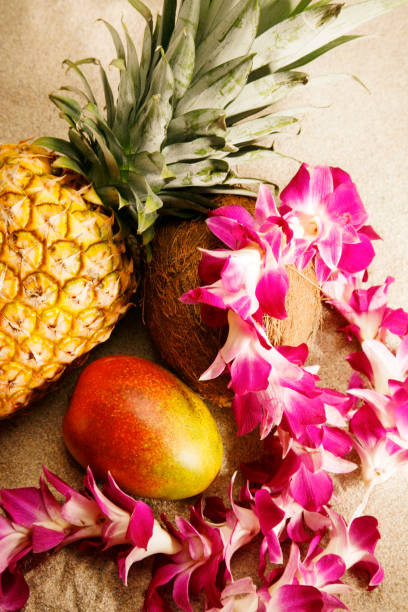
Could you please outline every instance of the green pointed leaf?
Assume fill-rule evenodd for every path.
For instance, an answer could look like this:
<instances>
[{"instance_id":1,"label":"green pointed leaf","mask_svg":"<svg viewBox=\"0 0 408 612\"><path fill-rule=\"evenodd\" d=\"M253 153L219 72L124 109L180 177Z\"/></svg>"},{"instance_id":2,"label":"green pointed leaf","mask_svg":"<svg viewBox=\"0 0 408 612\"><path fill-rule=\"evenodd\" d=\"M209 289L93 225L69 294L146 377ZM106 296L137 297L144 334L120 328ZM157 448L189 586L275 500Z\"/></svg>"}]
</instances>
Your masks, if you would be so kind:
<instances>
[{"instance_id":1,"label":"green pointed leaf","mask_svg":"<svg viewBox=\"0 0 408 612\"><path fill-rule=\"evenodd\" d=\"M196 59L195 74L200 75L216 67L240 56L246 55L250 52L256 33L259 15L259 0L240 0L235 6L227 11L223 18L214 29L201 43L198 47L196 53Z\"/></svg>"},{"instance_id":2,"label":"green pointed leaf","mask_svg":"<svg viewBox=\"0 0 408 612\"><path fill-rule=\"evenodd\" d=\"M74 126L79 119L81 114L81 106L76 100L56 94L50 94L49 98L60 110L68 121L70 123Z\"/></svg>"},{"instance_id":3,"label":"green pointed leaf","mask_svg":"<svg viewBox=\"0 0 408 612\"><path fill-rule=\"evenodd\" d=\"M225 17L225 0L209 0L207 9L205 15L201 18L200 16L200 30L201 34L200 38L200 42L206 39L209 35ZM229 10L233 9L235 5L240 1L238 0L229 0L228 7Z\"/></svg>"},{"instance_id":4,"label":"green pointed leaf","mask_svg":"<svg viewBox=\"0 0 408 612\"><path fill-rule=\"evenodd\" d=\"M173 36L177 37L182 30L187 29L195 40L196 36L200 17L200 0L184 0L180 7Z\"/></svg>"},{"instance_id":5,"label":"green pointed leaf","mask_svg":"<svg viewBox=\"0 0 408 612\"><path fill-rule=\"evenodd\" d=\"M110 62L110 66L112 66L118 69L119 71L124 72L126 69L126 63L124 59L120 58L115 58Z\"/></svg>"},{"instance_id":6,"label":"green pointed leaf","mask_svg":"<svg viewBox=\"0 0 408 612\"><path fill-rule=\"evenodd\" d=\"M303 13L289 18L266 31L256 39L253 48L257 55L254 61L254 70L269 63L272 72L291 65L302 57L307 56L336 39L343 36L356 27L367 21L403 4L406 0L366 0L355 4L347 6L340 4L330 4L326 6L312 7Z\"/></svg>"},{"instance_id":7,"label":"green pointed leaf","mask_svg":"<svg viewBox=\"0 0 408 612\"><path fill-rule=\"evenodd\" d=\"M99 60L95 59L95 63L99 66L100 74L104 92L107 117L107 121L108 125L112 128L115 118L116 111L113 93L105 70Z\"/></svg>"},{"instance_id":8,"label":"green pointed leaf","mask_svg":"<svg viewBox=\"0 0 408 612\"><path fill-rule=\"evenodd\" d=\"M213 69L207 73L189 89L177 106L174 113L176 117L190 111L211 107L222 108L237 97L245 84L252 66L252 56L246 56L237 58Z\"/></svg>"},{"instance_id":9,"label":"green pointed leaf","mask_svg":"<svg viewBox=\"0 0 408 612\"><path fill-rule=\"evenodd\" d=\"M309 63L318 57L337 47L352 41L363 37L360 35L346 35L338 38L317 49L311 53L307 55L303 56L298 60L278 70L282 71L293 70L297 68L305 65Z\"/></svg>"},{"instance_id":10,"label":"green pointed leaf","mask_svg":"<svg viewBox=\"0 0 408 612\"><path fill-rule=\"evenodd\" d=\"M160 96L157 94L149 99L141 115L139 116L138 121L132 129L130 134L131 138L132 151L145 151L149 153L159 151L166 135L166 130L168 119L168 114L164 113L161 104Z\"/></svg>"},{"instance_id":11,"label":"green pointed leaf","mask_svg":"<svg viewBox=\"0 0 408 612\"><path fill-rule=\"evenodd\" d=\"M66 91L72 93L76 94L79 98L82 98L85 103L92 103L92 101L87 95L85 92L76 87L68 85L64 85L59 88L59 91L62 92Z\"/></svg>"},{"instance_id":12,"label":"green pointed leaf","mask_svg":"<svg viewBox=\"0 0 408 612\"><path fill-rule=\"evenodd\" d=\"M129 125L131 122L131 116L136 106L135 89L130 73L126 70L120 73L120 78L118 91L117 106L113 130L122 144L126 149L129 145L130 140L129 133Z\"/></svg>"},{"instance_id":13,"label":"green pointed leaf","mask_svg":"<svg viewBox=\"0 0 408 612\"><path fill-rule=\"evenodd\" d=\"M170 102L174 89L174 81L172 72L168 64L166 57L163 55L161 60L154 71L151 86L145 103L141 109L136 119L135 123L130 130L130 144L134 152L139 151L146 151L151 153L159 151L166 137L167 131L167 127L172 116L172 106Z\"/></svg>"},{"instance_id":14,"label":"green pointed leaf","mask_svg":"<svg viewBox=\"0 0 408 612\"><path fill-rule=\"evenodd\" d=\"M261 0L261 6L258 32L258 36L273 26L289 17L290 15L299 10L299 0L285 0L283 3L282 0ZM304 9L311 3L311 0L306 0Z\"/></svg>"},{"instance_id":15,"label":"green pointed leaf","mask_svg":"<svg viewBox=\"0 0 408 612\"><path fill-rule=\"evenodd\" d=\"M196 37L196 41L197 45L201 42L205 35L205 29L208 23L208 14L210 6L215 1L207 0L200 0L200 7L199 20Z\"/></svg>"},{"instance_id":16,"label":"green pointed leaf","mask_svg":"<svg viewBox=\"0 0 408 612\"><path fill-rule=\"evenodd\" d=\"M89 103L83 110L83 117L89 117L91 118L99 133L106 143L107 146L112 154L122 165L126 165L126 157L120 142L119 141L117 136L100 113L99 108Z\"/></svg>"},{"instance_id":17,"label":"green pointed leaf","mask_svg":"<svg viewBox=\"0 0 408 612\"><path fill-rule=\"evenodd\" d=\"M141 152L131 157L129 161L130 162L129 169L132 175L138 175L144 177L146 183L156 192L163 188L167 179L175 177L174 175L166 164L164 157L161 153L156 152L151 154L145 152Z\"/></svg>"},{"instance_id":18,"label":"green pointed leaf","mask_svg":"<svg viewBox=\"0 0 408 612\"><path fill-rule=\"evenodd\" d=\"M240 114L249 111L254 112L266 106L272 105L287 95L292 88L308 83L308 76L302 72L282 72L269 75L247 84L241 91L237 98L226 108L228 117Z\"/></svg>"},{"instance_id":19,"label":"green pointed leaf","mask_svg":"<svg viewBox=\"0 0 408 612\"><path fill-rule=\"evenodd\" d=\"M278 132L284 127L298 121L296 117L279 115L269 115L269 116L258 118L232 127L227 130L227 142L230 142L236 145L245 143L249 143L260 138L262 138L270 134Z\"/></svg>"},{"instance_id":20,"label":"green pointed leaf","mask_svg":"<svg viewBox=\"0 0 408 612\"><path fill-rule=\"evenodd\" d=\"M151 214L155 212L163 206L163 203L159 196L158 196L151 190L148 185L148 194L147 198L144 203L144 211L146 215Z\"/></svg>"},{"instance_id":21,"label":"green pointed leaf","mask_svg":"<svg viewBox=\"0 0 408 612\"><path fill-rule=\"evenodd\" d=\"M149 27L150 31L152 31L153 21L153 17L151 12L149 8L140 0L128 0L131 5L143 16Z\"/></svg>"},{"instance_id":22,"label":"green pointed leaf","mask_svg":"<svg viewBox=\"0 0 408 612\"><path fill-rule=\"evenodd\" d=\"M271 149L260 148L254 147L248 147L235 154L231 154L223 159L231 164L251 163L261 161L275 161L280 160L282 156L278 153Z\"/></svg>"},{"instance_id":23,"label":"green pointed leaf","mask_svg":"<svg viewBox=\"0 0 408 612\"><path fill-rule=\"evenodd\" d=\"M43 146L64 156L72 159L78 163L81 161L77 151L73 145L69 142L59 138L47 137L42 137L35 140L33 144L36 145Z\"/></svg>"},{"instance_id":24,"label":"green pointed leaf","mask_svg":"<svg viewBox=\"0 0 408 612\"><path fill-rule=\"evenodd\" d=\"M210 159L195 163L179 163L171 164L170 168L176 177L166 185L166 188L201 186L207 186L222 183L227 176L229 168L227 163L222 160L213 160Z\"/></svg>"},{"instance_id":25,"label":"green pointed leaf","mask_svg":"<svg viewBox=\"0 0 408 612\"><path fill-rule=\"evenodd\" d=\"M70 170L87 178L86 175L82 169L73 159L66 157L61 156L56 159L53 163L53 167L56 167Z\"/></svg>"},{"instance_id":26,"label":"green pointed leaf","mask_svg":"<svg viewBox=\"0 0 408 612\"><path fill-rule=\"evenodd\" d=\"M225 109L208 108L191 111L171 120L168 127L167 136L167 144L186 141L201 136L215 136L223 138L226 134Z\"/></svg>"},{"instance_id":27,"label":"green pointed leaf","mask_svg":"<svg viewBox=\"0 0 408 612\"><path fill-rule=\"evenodd\" d=\"M63 65L66 65L68 67L67 70L74 70L78 74L84 85L87 98L93 103L96 104L96 100L94 96L93 92L84 74L78 66L85 63L93 63L92 58L87 58L76 62L72 62L71 60L67 59L63 60Z\"/></svg>"},{"instance_id":28,"label":"green pointed leaf","mask_svg":"<svg viewBox=\"0 0 408 612\"><path fill-rule=\"evenodd\" d=\"M143 41L141 58L140 63L140 76L141 96L142 98L145 93L147 79L147 76L149 72L150 66L150 62L152 54L152 33L150 28L146 25L144 32L144 36Z\"/></svg>"},{"instance_id":29,"label":"green pointed leaf","mask_svg":"<svg viewBox=\"0 0 408 612\"><path fill-rule=\"evenodd\" d=\"M110 34L115 47L118 58L125 60L125 51L119 34L115 28L108 22L103 19L97 20L100 21L105 25L108 30Z\"/></svg>"},{"instance_id":30,"label":"green pointed leaf","mask_svg":"<svg viewBox=\"0 0 408 612\"><path fill-rule=\"evenodd\" d=\"M158 41L158 45L162 47L166 51L172 34L174 30L175 20L177 5L177 0L164 0L162 12L162 17L161 21Z\"/></svg>"},{"instance_id":31,"label":"green pointed leaf","mask_svg":"<svg viewBox=\"0 0 408 612\"><path fill-rule=\"evenodd\" d=\"M172 38L167 53L167 57L174 76L174 82L175 86L174 93L175 100L179 100L186 92L191 82L194 71L195 61L195 41L192 34L188 29L183 29L176 38Z\"/></svg>"},{"instance_id":32,"label":"green pointed leaf","mask_svg":"<svg viewBox=\"0 0 408 612\"><path fill-rule=\"evenodd\" d=\"M98 157L95 152L89 144L83 134L76 130L70 127L69 132L69 138L74 148L78 150L82 155L93 167L99 171L103 170L102 169L102 162Z\"/></svg>"},{"instance_id":33,"label":"green pointed leaf","mask_svg":"<svg viewBox=\"0 0 408 612\"><path fill-rule=\"evenodd\" d=\"M178 143L167 146L163 149L162 153L166 160L167 164L174 163L183 160L192 160L203 159L218 154L225 146L225 141L222 139L211 137L202 137L191 141L183 143ZM228 154L229 150L224 153Z\"/></svg>"},{"instance_id":34,"label":"green pointed leaf","mask_svg":"<svg viewBox=\"0 0 408 612\"><path fill-rule=\"evenodd\" d=\"M130 79L133 84L134 93L133 97L135 102L135 107L140 95L140 84L139 63L136 49L133 41L128 32L126 25L122 19L122 26L124 30L125 34L126 42L126 49L127 53L126 58L126 68L130 76Z\"/></svg>"},{"instance_id":35,"label":"green pointed leaf","mask_svg":"<svg viewBox=\"0 0 408 612\"><path fill-rule=\"evenodd\" d=\"M152 241L154 237L155 232L154 227L154 225L151 225L148 229L143 232L142 237L142 243L145 248L149 248L150 244ZM147 255L147 262L151 261L152 254L151 249L150 249Z\"/></svg>"},{"instance_id":36,"label":"green pointed leaf","mask_svg":"<svg viewBox=\"0 0 408 612\"><path fill-rule=\"evenodd\" d=\"M100 149L109 174L109 179L113 182L120 181L120 172L118 164L114 156L106 144L102 135L98 129L96 124L90 119L85 118L83 122L90 130Z\"/></svg>"}]
</instances>

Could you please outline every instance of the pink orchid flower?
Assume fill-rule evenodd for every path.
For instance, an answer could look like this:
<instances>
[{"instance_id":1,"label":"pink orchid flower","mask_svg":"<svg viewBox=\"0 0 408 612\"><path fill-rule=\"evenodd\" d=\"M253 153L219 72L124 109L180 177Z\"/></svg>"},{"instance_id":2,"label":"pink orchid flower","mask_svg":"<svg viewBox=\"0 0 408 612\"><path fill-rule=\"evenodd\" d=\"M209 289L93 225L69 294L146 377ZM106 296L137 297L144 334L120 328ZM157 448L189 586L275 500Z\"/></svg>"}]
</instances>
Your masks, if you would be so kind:
<instances>
[{"instance_id":1,"label":"pink orchid flower","mask_svg":"<svg viewBox=\"0 0 408 612\"><path fill-rule=\"evenodd\" d=\"M362 400L368 404L381 424L387 431L387 437L401 447L408 448L408 377L404 382L399 381L389 380L390 395L384 395L373 390L364 388L354 389L349 389L349 393Z\"/></svg>"},{"instance_id":2,"label":"pink orchid flower","mask_svg":"<svg viewBox=\"0 0 408 612\"><path fill-rule=\"evenodd\" d=\"M339 271L347 275L356 273L367 268L375 253L370 241L378 237L371 228L363 226L367 219L367 214L355 187L348 174L340 169L323 166L317 166L311 169L304 163L288 186L281 193L282 208L281 212L293 233L292 243L297 264L300 268L304 268L316 253L316 271L319 282L325 282L333 271Z\"/></svg>"},{"instance_id":3,"label":"pink orchid flower","mask_svg":"<svg viewBox=\"0 0 408 612\"><path fill-rule=\"evenodd\" d=\"M228 364L231 376L231 385L236 393L243 393L248 391L264 389L268 386L268 376L272 367L269 361L269 350L275 350L265 348L270 346L264 330L254 319L250 322L244 321L234 312L230 309L228 316L229 330L227 339L224 345L220 350L211 366L201 375L200 380L210 380L222 374Z\"/></svg>"},{"instance_id":4,"label":"pink orchid flower","mask_svg":"<svg viewBox=\"0 0 408 612\"><path fill-rule=\"evenodd\" d=\"M53 496L42 478L40 482L40 489L32 487L11 489L1 489L0 494L0 504L7 514L18 528L28 530L31 535L32 547L34 553L47 551L61 544L66 538L70 530L70 524L62 517L60 505Z\"/></svg>"},{"instance_id":5,"label":"pink orchid flower","mask_svg":"<svg viewBox=\"0 0 408 612\"><path fill-rule=\"evenodd\" d=\"M176 528L171 525L163 515L162 517L170 534L181 544L179 551L169 557L171 558L155 572L149 586L145 602L145 610L150 610L150 603L157 593L157 588L169 582L174 579L173 592L173 598L178 608L187 612L192 612L190 595L198 595L203 590L211 607L221 607L220 591L216 583L218 568L223 561L224 553L224 546L220 530L204 519L201 506L190 508L190 522L180 516L175 518Z\"/></svg>"},{"instance_id":6,"label":"pink orchid flower","mask_svg":"<svg viewBox=\"0 0 408 612\"><path fill-rule=\"evenodd\" d=\"M278 212L271 193L266 186L261 186L259 192L253 217L244 207L238 205L226 206L215 210L207 221L210 230L232 250L219 249L212 251L201 249L204 254L199 270L201 280L205 283L210 283L187 292L179 299L188 304L201 303L213 308L225 309L230 308L244 320L258 312L260 308L265 313L280 319L286 317L285 300L289 282L285 267L284 233L281 226L285 225Z\"/></svg>"},{"instance_id":7,"label":"pink orchid flower","mask_svg":"<svg viewBox=\"0 0 408 612\"><path fill-rule=\"evenodd\" d=\"M48 482L60 493L65 497L65 502L62 506L61 511L62 518L69 523L71 528L69 533L64 541L64 545L80 540L100 537L102 533L103 525L105 518L96 502L87 491L80 492L70 486L64 481L43 466L43 471Z\"/></svg>"},{"instance_id":8,"label":"pink orchid flower","mask_svg":"<svg viewBox=\"0 0 408 612\"><path fill-rule=\"evenodd\" d=\"M105 549L118 545L127 545L131 547L118 557L119 574L122 580L126 585L129 569L133 564L149 556L160 553L167 554L173 554L179 551L181 547L178 541L154 519L153 511L145 502L138 501L124 493L117 485L112 476L108 474L108 483L103 492L97 487L90 469L88 467L86 482L89 489L105 518L101 536L105 544Z\"/></svg>"},{"instance_id":9,"label":"pink orchid flower","mask_svg":"<svg viewBox=\"0 0 408 612\"><path fill-rule=\"evenodd\" d=\"M365 288L359 276L347 278L340 274L334 279L322 284L322 290L330 299L330 303L351 323L344 330L350 336L350 331L361 341L373 339L384 341L387 329L397 335L402 336L408 332L408 314L402 308L394 309L388 307L387 294L389 286L395 280L391 277L387 277L383 285Z\"/></svg>"},{"instance_id":10,"label":"pink orchid flower","mask_svg":"<svg viewBox=\"0 0 408 612\"><path fill-rule=\"evenodd\" d=\"M296 544L292 543L290 554L286 567L280 577L269 586L259 590L259 595L266 603L266 612L314 612L318 610L326 612L338 609L348 609L339 599L329 592L325 592L325 585L330 584L332 590L336 587L339 577L343 575L345 566L334 554L328 561L317 564L314 570L306 569L301 562L299 549ZM276 573L276 572L272 572L272 579Z\"/></svg>"},{"instance_id":11,"label":"pink orchid flower","mask_svg":"<svg viewBox=\"0 0 408 612\"><path fill-rule=\"evenodd\" d=\"M384 427L372 409L367 405L363 405L355 414L352 418L350 424L350 428L355 438L354 446L360 457L362 473L364 479L371 487L381 482L388 480L408 459L408 449L402 447L394 442L391 435Z\"/></svg>"},{"instance_id":12,"label":"pink orchid flower","mask_svg":"<svg viewBox=\"0 0 408 612\"><path fill-rule=\"evenodd\" d=\"M315 426L311 425L306 427L303 435L297 441L293 438L285 431L279 428L278 433L285 455L290 449L298 456L301 461L310 471L315 472L321 470L337 474L344 473L348 473L356 469L357 465L355 463L344 458L353 449L353 442L349 433L340 429L326 426Z\"/></svg>"},{"instance_id":13,"label":"pink orchid flower","mask_svg":"<svg viewBox=\"0 0 408 612\"><path fill-rule=\"evenodd\" d=\"M354 568L363 570L367 572L369 577L369 589L375 588L382 582L384 575L383 569L374 554L377 543L380 537L378 529L378 522L373 516L360 516L355 519L348 526L343 516L328 507L327 512L332 524L331 531L331 538L324 551L324 555L332 554L337 555L343 560L347 569ZM318 558L323 558L320 554Z\"/></svg>"},{"instance_id":14,"label":"pink orchid flower","mask_svg":"<svg viewBox=\"0 0 408 612\"><path fill-rule=\"evenodd\" d=\"M374 388L380 394L387 395L390 393L389 380L404 381L408 374L408 335L403 337L395 354L381 342L377 340L367 340L362 343L363 352L350 354L347 358L350 364L355 370L359 371L368 377Z\"/></svg>"},{"instance_id":15,"label":"pink orchid flower","mask_svg":"<svg viewBox=\"0 0 408 612\"><path fill-rule=\"evenodd\" d=\"M286 359L277 349L272 348L265 354L269 361L271 367L267 380L268 384L265 389L235 395L232 406L237 423L239 436L252 430L259 422L261 439L265 439L275 426L281 426L289 432L295 438L301 436L304 432L306 427L311 424L322 424L325 420L325 407L320 398L320 393L315 384L315 377L304 369Z\"/></svg>"},{"instance_id":16,"label":"pink orchid flower","mask_svg":"<svg viewBox=\"0 0 408 612\"><path fill-rule=\"evenodd\" d=\"M245 577L228 584L223 590L221 594L221 608L211 608L206 612L259 612L259 599L256 587L251 578Z\"/></svg>"}]
</instances>

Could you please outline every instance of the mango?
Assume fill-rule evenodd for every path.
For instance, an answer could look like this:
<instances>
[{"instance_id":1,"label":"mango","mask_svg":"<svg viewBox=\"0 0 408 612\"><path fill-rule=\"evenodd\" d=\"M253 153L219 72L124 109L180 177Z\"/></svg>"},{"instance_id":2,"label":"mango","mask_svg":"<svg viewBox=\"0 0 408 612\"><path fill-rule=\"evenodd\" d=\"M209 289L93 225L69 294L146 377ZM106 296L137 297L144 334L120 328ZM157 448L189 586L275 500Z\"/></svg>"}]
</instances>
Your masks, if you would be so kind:
<instances>
[{"instance_id":1,"label":"mango","mask_svg":"<svg viewBox=\"0 0 408 612\"><path fill-rule=\"evenodd\" d=\"M130 493L137 496L167 499L181 499L196 495L208 487L218 474L222 460L222 440L215 421L201 398L167 370L152 362L138 357L118 355L101 358L91 363L81 373L63 421L63 435L66 446L75 459L84 467L90 466L97 479L105 481L108 470L120 486Z\"/></svg>"}]
</instances>

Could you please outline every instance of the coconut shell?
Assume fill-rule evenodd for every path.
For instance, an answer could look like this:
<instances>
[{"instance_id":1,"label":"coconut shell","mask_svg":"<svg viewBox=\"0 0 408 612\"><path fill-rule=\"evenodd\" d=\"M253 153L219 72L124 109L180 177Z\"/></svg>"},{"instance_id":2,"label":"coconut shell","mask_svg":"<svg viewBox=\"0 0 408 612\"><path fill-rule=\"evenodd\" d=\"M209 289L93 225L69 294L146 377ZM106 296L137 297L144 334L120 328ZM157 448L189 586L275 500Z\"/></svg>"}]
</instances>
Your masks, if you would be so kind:
<instances>
[{"instance_id":1,"label":"coconut shell","mask_svg":"<svg viewBox=\"0 0 408 612\"><path fill-rule=\"evenodd\" d=\"M200 285L198 270L201 254L198 248L215 249L224 246L208 229L204 219L183 221L167 221L157 225L152 248L152 260L146 267L144 286L144 319L151 337L163 361L182 379L205 398L220 406L230 406L233 395L227 388L229 377L225 374L213 380L200 382L199 377L209 367L226 338L227 328L214 329L207 326L200 318L200 305L185 305L178 299L182 294ZM310 343L319 327L321 319L321 305L320 294L312 266L300 273L289 266L288 271L290 286L286 299L287 319L281 320L265 317L265 323L270 341L275 345L287 344L295 346L303 342ZM222 204L238 203L253 210L255 199L233 196L223 196Z\"/></svg>"}]
</instances>

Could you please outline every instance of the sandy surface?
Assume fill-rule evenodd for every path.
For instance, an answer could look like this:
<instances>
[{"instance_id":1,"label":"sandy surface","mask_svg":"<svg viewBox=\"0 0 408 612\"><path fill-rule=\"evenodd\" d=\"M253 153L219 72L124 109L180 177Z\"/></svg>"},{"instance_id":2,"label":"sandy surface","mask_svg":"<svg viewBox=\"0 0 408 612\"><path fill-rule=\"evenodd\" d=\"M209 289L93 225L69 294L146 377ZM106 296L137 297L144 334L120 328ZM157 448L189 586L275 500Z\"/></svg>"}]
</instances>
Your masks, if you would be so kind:
<instances>
[{"instance_id":1,"label":"sandy surface","mask_svg":"<svg viewBox=\"0 0 408 612\"><path fill-rule=\"evenodd\" d=\"M408 124L406 114L408 98L408 39L406 35L408 8L404 7L361 28L370 37L334 51L314 64L313 74L343 73L359 75L370 93L350 78L339 78L334 85L317 87L308 97L291 101L292 106L311 104L321 107L304 119L301 135L280 138L279 149L306 162L336 165L348 171L357 184L374 226L384 239L377 247L377 257L372 267L372 280L380 282L389 274L397 279L390 292L393 305L408 308L408 201ZM67 80L60 66L65 56L74 59L95 55L106 61L112 56L109 35L95 20L100 16L119 26L121 15L131 12L124 0L71 0L1 0L2 18L0 25L0 88L2 95L0 110L0 141L12 141L42 135L64 135L65 128L46 95ZM140 610L151 567L150 560L131 569L128 588L120 584L113 559L83 556L76 549L68 549L28 572L31 597L25 609L29 612L106 612ZM83 473L65 451L61 436L61 420L80 371L76 369L67 374L56 389L28 411L0 424L0 487L36 486L42 463L74 485L80 485ZM374 491L367 509L378 517L382 536L377 551L386 572L385 583L374 592L358 592L346 598L351 611L396 612L408 609L406 578L408 566L408 536L406 528L408 493L408 473L402 472ZM313 353L313 360L322 364L323 383L343 389L350 372L342 359L351 349L335 330L338 322L327 313ZM123 353L157 358L141 325L138 310L134 309L120 322L110 340L93 352L90 359L110 354ZM226 491L226 483L240 458L248 458L256 452L256 438L236 441L231 414L217 410L216 417L220 424L227 452L221 476L210 492ZM338 488L338 506L349 517L361 494L359 475L341 479ZM278 167L262 169L265 175L284 185L296 168L296 163L283 164ZM185 511L186 503L162 504L155 502L157 512L165 509L169 516ZM255 559L240 556L240 570L255 574ZM140 37L140 21L131 18L132 30ZM160 2L148 2L154 9Z\"/></svg>"}]
</instances>

